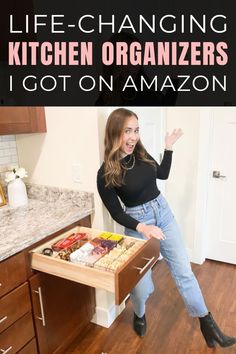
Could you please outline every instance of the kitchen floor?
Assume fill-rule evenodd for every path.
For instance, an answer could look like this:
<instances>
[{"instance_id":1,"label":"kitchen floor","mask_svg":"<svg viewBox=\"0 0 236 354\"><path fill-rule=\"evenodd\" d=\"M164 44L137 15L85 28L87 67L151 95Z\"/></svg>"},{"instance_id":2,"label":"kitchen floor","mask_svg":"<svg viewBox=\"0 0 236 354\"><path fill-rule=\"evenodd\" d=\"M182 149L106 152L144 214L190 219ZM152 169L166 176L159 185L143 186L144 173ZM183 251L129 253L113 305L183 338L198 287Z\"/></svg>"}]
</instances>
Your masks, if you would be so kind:
<instances>
[{"instance_id":1,"label":"kitchen floor","mask_svg":"<svg viewBox=\"0 0 236 354\"><path fill-rule=\"evenodd\" d=\"M148 302L146 314L148 329L145 337L139 338L134 332L132 328L132 321L133 313L130 301L127 302L127 307L112 325L109 329L91 324L87 327L87 331L83 338L79 338L73 343L65 354L182 354L206 354L210 353L219 354L236 354L236 345L225 349L218 347L214 349L207 348L199 329L199 323L197 319L193 319L189 317L164 261L163 260L158 262L154 268L153 275L156 288L155 292L150 298ZM236 266L224 263L207 260L203 265L193 265L192 268L199 282L209 309L213 313L214 317L223 331L230 335L236 336L236 299L235 295L236 283Z\"/></svg>"}]
</instances>

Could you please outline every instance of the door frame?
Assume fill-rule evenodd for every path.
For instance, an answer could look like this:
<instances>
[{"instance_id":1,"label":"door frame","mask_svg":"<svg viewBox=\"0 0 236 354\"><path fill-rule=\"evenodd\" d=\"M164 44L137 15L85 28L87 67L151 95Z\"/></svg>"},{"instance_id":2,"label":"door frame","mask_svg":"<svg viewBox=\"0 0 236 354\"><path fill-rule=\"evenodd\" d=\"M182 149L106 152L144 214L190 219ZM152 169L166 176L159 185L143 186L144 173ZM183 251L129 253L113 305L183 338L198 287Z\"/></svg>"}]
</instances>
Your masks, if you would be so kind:
<instances>
[{"instance_id":1,"label":"door frame","mask_svg":"<svg viewBox=\"0 0 236 354\"><path fill-rule=\"evenodd\" d=\"M207 211L209 198L209 187L211 179L211 170L213 150L212 142L213 136L214 125L213 112L211 107L200 107L199 130L199 139L197 169L197 190L196 197L195 220L196 220L194 233L193 238L193 246L191 258L191 261L195 263L201 264L205 261L206 257L206 241L208 233L209 228Z\"/></svg>"}]
</instances>

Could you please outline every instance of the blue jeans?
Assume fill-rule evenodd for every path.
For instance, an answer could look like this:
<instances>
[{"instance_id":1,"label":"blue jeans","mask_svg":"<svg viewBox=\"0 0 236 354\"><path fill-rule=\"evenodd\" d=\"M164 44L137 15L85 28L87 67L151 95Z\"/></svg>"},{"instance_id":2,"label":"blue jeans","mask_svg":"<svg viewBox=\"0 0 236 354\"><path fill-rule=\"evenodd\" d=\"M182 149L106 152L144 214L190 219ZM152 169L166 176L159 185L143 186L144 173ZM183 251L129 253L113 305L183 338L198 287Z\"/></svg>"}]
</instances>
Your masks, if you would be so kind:
<instances>
[{"instance_id":1,"label":"blue jeans","mask_svg":"<svg viewBox=\"0 0 236 354\"><path fill-rule=\"evenodd\" d=\"M158 197L151 201L135 207L126 207L126 213L140 222L150 225L154 225L159 226L167 239L160 241L160 251L168 266L182 298L191 317L204 317L208 312L199 285L191 269L191 267L185 247L180 232L179 228L173 215L164 197L160 194ZM134 307L134 311L138 317L142 317L145 312L145 303L149 296L154 290L154 285L152 279L152 272L150 269L143 277L131 292L130 296ZM144 236L136 231L126 228L125 231L126 235L138 238L144 238Z\"/></svg>"}]
</instances>

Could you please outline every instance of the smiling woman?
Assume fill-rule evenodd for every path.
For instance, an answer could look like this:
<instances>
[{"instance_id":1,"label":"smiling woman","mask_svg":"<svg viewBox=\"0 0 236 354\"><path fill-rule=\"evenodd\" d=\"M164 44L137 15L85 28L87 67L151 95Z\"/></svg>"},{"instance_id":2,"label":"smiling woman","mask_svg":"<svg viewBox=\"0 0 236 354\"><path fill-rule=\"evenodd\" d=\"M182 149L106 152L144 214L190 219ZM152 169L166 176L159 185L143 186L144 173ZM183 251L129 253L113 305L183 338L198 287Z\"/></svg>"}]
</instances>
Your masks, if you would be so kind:
<instances>
[{"instance_id":1,"label":"smiling woman","mask_svg":"<svg viewBox=\"0 0 236 354\"><path fill-rule=\"evenodd\" d=\"M178 224L167 202L157 187L156 179L167 179L171 168L173 146L183 133L181 129L174 129L171 134L167 133L165 137L165 149L162 161L159 165L148 153L142 144L139 135L138 116L128 109L120 108L113 111L108 118L105 135L105 151L104 162L98 171L97 180L98 190L103 202L115 221L124 226L126 235L137 238L146 240L154 237L160 241L160 251L167 264L190 316L199 318L201 331L209 347L215 347L217 342L222 347L230 346L236 343L236 338L226 336L220 331L206 305L198 282L193 273ZM137 335L144 336L147 328L145 313L146 301L154 291L154 285L150 269L132 290L130 296L134 309L133 328ZM125 206L125 211L120 204L120 199Z\"/></svg>"}]
</instances>

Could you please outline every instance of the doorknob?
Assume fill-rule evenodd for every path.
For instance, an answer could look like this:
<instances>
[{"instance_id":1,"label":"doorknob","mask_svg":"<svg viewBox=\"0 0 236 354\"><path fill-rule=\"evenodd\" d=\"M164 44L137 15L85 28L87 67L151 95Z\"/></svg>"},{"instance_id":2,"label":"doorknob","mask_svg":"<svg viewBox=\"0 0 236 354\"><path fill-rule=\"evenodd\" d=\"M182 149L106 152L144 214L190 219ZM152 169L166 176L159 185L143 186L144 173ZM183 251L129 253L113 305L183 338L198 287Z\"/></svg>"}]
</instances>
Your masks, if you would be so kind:
<instances>
[{"instance_id":1,"label":"doorknob","mask_svg":"<svg viewBox=\"0 0 236 354\"><path fill-rule=\"evenodd\" d=\"M220 171L213 171L213 176L212 174L213 178L226 178L226 176L220 174Z\"/></svg>"}]
</instances>

